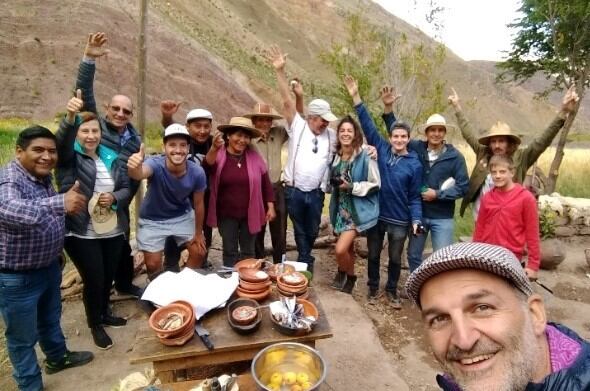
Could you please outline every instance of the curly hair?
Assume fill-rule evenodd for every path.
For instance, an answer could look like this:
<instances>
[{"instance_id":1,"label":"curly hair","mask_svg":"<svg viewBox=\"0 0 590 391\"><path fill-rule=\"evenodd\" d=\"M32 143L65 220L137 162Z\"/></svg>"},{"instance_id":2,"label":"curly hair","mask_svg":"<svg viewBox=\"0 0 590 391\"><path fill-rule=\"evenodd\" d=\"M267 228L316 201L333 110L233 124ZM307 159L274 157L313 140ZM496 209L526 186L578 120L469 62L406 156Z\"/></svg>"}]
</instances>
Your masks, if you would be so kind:
<instances>
[{"instance_id":1,"label":"curly hair","mask_svg":"<svg viewBox=\"0 0 590 391\"><path fill-rule=\"evenodd\" d=\"M354 130L354 134L352 142L352 147L354 151L358 150L362 146L363 142L363 134L360 126L356 120L349 115L347 115L341 119L337 126L337 137L342 125L347 123L351 124ZM342 146L339 140L337 138L337 153L340 155Z\"/></svg>"}]
</instances>

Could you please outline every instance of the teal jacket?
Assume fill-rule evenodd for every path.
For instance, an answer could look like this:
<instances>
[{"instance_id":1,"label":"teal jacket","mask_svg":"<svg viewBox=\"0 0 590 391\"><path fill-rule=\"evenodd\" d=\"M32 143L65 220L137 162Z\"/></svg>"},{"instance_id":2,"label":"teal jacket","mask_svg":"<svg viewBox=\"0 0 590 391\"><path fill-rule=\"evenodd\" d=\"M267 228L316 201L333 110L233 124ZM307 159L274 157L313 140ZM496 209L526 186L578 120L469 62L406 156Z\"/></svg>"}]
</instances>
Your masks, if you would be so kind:
<instances>
[{"instance_id":1,"label":"teal jacket","mask_svg":"<svg viewBox=\"0 0 590 391\"><path fill-rule=\"evenodd\" d=\"M353 219L357 232L363 232L376 225L379 215L379 189L381 184L379 171L377 162L371 159L363 149L360 152L353 154L353 160L350 173L353 187L351 190L353 205ZM338 208L337 195L340 189L333 188L329 208L330 219L333 226L335 225ZM332 170L340 163L340 156L336 155L332 165Z\"/></svg>"}]
</instances>

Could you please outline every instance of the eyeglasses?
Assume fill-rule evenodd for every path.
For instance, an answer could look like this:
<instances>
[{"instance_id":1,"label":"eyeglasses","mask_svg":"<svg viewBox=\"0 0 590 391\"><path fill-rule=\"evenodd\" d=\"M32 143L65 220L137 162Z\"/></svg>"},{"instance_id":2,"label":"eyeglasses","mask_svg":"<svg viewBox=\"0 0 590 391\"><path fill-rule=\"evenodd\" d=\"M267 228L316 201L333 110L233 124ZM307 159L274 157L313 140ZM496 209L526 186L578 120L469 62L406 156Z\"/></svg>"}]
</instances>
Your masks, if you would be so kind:
<instances>
[{"instance_id":1,"label":"eyeglasses","mask_svg":"<svg viewBox=\"0 0 590 391\"><path fill-rule=\"evenodd\" d=\"M118 112L122 111L124 115L128 116L132 115L132 111L125 108L121 108L120 106L110 106L110 110L111 108L114 112Z\"/></svg>"},{"instance_id":2,"label":"eyeglasses","mask_svg":"<svg viewBox=\"0 0 590 391\"><path fill-rule=\"evenodd\" d=\"M312 149L313 154L318 152L318 141L317 137L314 137L314 139L312 141L314 145Z\"/></svg>"}]
</instances>

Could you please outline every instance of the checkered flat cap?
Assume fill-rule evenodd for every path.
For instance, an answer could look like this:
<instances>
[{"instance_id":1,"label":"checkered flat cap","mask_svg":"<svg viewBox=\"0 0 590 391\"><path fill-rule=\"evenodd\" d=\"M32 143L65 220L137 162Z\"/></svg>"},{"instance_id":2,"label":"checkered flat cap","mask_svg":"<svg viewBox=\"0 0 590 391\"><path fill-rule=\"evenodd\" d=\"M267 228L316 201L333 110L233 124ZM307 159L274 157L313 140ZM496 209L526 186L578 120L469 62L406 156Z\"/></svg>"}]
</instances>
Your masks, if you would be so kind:
<instances>
[{"instance_id":1,"label":"checkered flat cap","mask_svg":"<svg viewBox=\"0 0 590 391\"><path fill-rule=\"evenodd\" d=\"M419 297L421 288L426 281L440 273L458 269L477 269L491 273L506 279L527 296L530 296L533 292L531 285L519 261L512 252L503 247L489 244L472 242L470 243L456 243L436 251L421 264L409 277L405 285L406 291L415 303L420 306Z\"/></svg>"}]
</instances>

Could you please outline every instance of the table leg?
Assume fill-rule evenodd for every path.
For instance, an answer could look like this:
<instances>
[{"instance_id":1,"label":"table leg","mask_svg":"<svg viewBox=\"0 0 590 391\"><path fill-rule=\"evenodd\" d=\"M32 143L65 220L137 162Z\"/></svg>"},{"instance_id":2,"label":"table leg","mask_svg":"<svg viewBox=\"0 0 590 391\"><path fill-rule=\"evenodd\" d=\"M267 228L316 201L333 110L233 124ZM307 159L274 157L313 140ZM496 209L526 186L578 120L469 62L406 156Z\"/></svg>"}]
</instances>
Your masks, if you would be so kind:
<instances>
[{"instance_id":1,"label":"table leg","mask_svg":"<svg viewBox=\"0 0 590 391\"><path fill-rule=\"evenodd\" d=\"M162 370L161 366L157 362L153 362L153 366L155 377L159 378L162 383L171 383L175 381L176 381L175 376L175 371L173 370Z\"/></svg>"}]
</instances>

